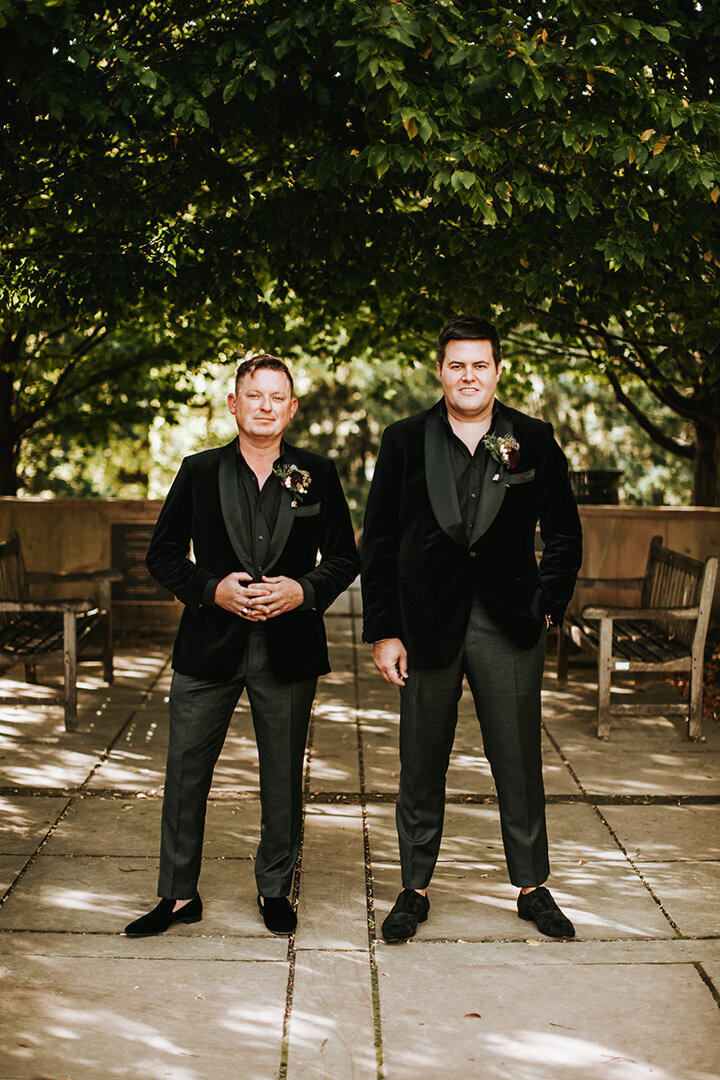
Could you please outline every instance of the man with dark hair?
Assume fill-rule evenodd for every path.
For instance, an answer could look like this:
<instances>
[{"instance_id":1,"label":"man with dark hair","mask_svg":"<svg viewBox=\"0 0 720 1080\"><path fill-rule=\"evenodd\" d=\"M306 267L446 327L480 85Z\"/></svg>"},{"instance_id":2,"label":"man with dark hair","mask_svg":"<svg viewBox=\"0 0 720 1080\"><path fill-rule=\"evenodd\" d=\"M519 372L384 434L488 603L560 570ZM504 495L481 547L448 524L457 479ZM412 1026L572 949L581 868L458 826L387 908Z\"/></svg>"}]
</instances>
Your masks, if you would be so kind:
<instances>
[{"instance_id":1,"label":"man with dark hair","mask_svg":"<svg viewBox=\"0 0 720 1080\"><path fill-rule=\"evenodd\" d=\"M268 931L288 936L295 929L297 918L287 897L299 848L302 808L302 768L307 729L318 676L330 671L322 613L353 580L359 567L349 512L334 465L327 459L284 442L283 435L298 406L289 369L281 359L264 353L242 363L227 402L239 435L225 446L185 458L161 511L147 555L149 572L185 605L173 652L174 672L169 700L170 736L164 794L158 891L161 903L124 929L130 937L163 933L172 923L200 921L203 907L196 888L200 871L206 804L213 773L233 713L243 689L247 689L259 755L261 838L255 862L259 908ZM194 562L188 557L191 542Z\"/></svg>"},{"instance_id":2,"label":"man with dark hair","mask_svg":"<svg viewBox=\"0 0 720 1080\"><path fill-rule=\"evenodd\" d=\"M501 404L494 395L502 367L497 330L487 321L463 314L449 321L438 337L437 369L444 397L430 410L392 424L384 433L367 506L363 536L364 641L373 643L373 660L385 680L400 687L400 781L396 811L403 889L381 929L387 942L405 941L429 915L427 891L438 855L444 817L445 779L453 742L463 675L468 677L497 791L503 839L510 880L519 888L518 914L552 937L571 937L575 930L543 885L549 873L541 751L540 698L546 628L561 621L581 563L581 528L563 453L553 437L552 426ZM538 568L533 543L538 520L545 548Z\"/></svg>"}]
</instances>

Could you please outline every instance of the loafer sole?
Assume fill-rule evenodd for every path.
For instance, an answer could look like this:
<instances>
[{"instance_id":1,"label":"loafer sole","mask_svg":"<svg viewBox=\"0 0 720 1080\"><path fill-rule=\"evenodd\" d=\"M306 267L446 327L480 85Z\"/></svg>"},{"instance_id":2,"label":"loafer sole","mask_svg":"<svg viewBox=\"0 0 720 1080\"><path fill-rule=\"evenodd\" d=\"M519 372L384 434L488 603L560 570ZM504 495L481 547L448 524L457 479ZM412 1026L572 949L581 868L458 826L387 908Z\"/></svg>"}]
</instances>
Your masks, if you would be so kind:
<instances>
[{"instance_id":1,"label":"loafer sole","mask_svg":"<svg viewBox=\"0 0 720 1080\"><path fill-rule=\"evenodd\" d=\"M533 916L518 912L518 917L523 920L535 923L539 931L545 935L554 939L559 940L563 939L570 940L575 937L575 932L573 927L572 932L564 932L560 934L552 934L547 931L542 930L537 921Z\"/></svg>"}]
</instances>

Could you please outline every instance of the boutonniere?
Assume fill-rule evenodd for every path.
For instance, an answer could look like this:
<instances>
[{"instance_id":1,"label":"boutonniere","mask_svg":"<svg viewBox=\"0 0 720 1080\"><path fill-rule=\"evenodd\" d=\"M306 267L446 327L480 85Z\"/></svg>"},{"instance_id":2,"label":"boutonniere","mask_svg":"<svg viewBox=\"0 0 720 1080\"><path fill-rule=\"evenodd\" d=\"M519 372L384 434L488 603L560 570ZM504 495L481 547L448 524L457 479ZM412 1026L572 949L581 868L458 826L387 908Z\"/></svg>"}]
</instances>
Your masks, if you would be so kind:
<instances>
[{"instance_id":1,"label":"boutonniere","mask_svg":"<svg viewBox=\"0 0 720 1080\"><path fill-rule=\"evenodd\" d=\"M296 466L292 464L286 464L281 466L275 466L272 471L273 475L277 476L283 487L290 491L293 495L292 506L297 508L298 502L296 497L300 498L308 493L312 478L308 471L300 469Z\"/></svg>"},{"instance_id":2,"label":"boutonniere","mask_svg":"<svg viewBox=\"0 0 720 1080\"><path fill-rule=\"evenodd\" d=\"M498 463L507 467L510 471L514 470L519 460L520 445L513 435L498 436L493 433L488 433L481 440L482 444ZM500 481L500 474L498 471L493 477L493 481Z\"/></svg>"}]
</instances>

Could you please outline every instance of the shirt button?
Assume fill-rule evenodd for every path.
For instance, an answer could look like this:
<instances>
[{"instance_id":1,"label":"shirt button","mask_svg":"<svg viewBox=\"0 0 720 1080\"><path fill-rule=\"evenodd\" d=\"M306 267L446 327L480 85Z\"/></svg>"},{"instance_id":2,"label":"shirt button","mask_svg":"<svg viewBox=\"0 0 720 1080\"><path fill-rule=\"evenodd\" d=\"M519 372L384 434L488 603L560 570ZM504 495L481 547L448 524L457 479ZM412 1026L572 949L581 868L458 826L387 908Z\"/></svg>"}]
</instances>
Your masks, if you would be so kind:
<instances>
[{"instance_id":1,"label":"shirt button","mask_svg":"<svg viewBox=\"0 0 720 1080\"><path fill-rule=\"evenodd\" d=\"M475 492L472 492L471 494L471 498L476 498L477 496Z\"/></svg>"},{"instance_id":2,"label":"shirt button","mask_svg":"<svg viewBox=\"0 0 720 1080\"><path fill-rule=\"evenodd\" d=\"M477 553L475 552L470 552L469 554L471 558L475 558Z\"/></svg>"},{"instance_id":3,"label":"shirt button","mask_svg":"<svg viewBox=\"0 0 720 1080\"><path fill-rule=\"evenodd\" d=\"M265 538L261 535L259 535L258 538L259 541L261 541Z\"/></svg>"}]
</instances>

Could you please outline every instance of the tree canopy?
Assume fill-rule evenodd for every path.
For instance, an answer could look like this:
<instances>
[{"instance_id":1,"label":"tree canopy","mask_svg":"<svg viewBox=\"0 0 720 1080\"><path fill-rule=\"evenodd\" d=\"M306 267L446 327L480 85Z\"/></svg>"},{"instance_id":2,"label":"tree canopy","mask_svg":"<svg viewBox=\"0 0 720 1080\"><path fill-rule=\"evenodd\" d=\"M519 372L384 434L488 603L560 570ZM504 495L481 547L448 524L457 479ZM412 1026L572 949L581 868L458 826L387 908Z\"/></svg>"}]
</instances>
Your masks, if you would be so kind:
<instances>
[{"instance_id":1,"label":"tree canopy","mask_svg":"<svg viewBox=\"0 0 720 1080\"><path fill-rule=\"evenodd\" d=\"M695 501L720 504L720 330L719 277L720 111L716 94L720 29L712 10L689 0L647 1L626 12L598 0L551 0L538 4L462 4L447 0L296 0L91 4L83 0L0 0L3 27L5 178L0 198L2 335L0 391L0 462L9 460L33 429L31 396L46 402L59 382L69 402L99 337L121 334L142 319L161 351L170 343L182 353L182 321L199 328L208 352L229 335L243 345L250 331L287 346L300 340L306 349L344 327L348 360L370 348L385 356L416 358L454 309L494 313L502 329L536 356L555 350L568 363L603 375L624 407L665 448L695 461ZM673 416L692 422L695 440L687 443L639 406L638 382ZM54 342L70 332L78 359L59 364ZM134 353L137 372L154 370L150 347Z\"/></svg>"}]
</instances>

